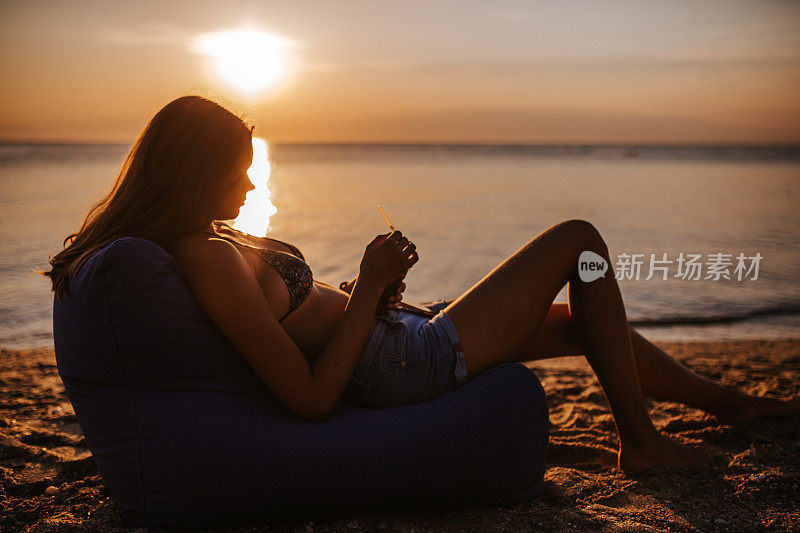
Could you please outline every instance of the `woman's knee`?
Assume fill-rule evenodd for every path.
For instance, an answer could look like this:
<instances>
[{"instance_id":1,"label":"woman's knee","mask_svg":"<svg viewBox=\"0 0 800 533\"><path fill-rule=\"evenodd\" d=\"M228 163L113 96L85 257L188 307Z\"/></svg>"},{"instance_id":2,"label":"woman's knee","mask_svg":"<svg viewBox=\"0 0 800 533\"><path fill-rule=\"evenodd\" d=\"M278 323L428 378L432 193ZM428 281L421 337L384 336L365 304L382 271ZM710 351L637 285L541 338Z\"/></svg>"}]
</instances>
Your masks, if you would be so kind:
<instances>
[{"instance_id":1,"label":"woman's knee","mask_svg":"<svg viewBox=\"0 0 800 533\"><path fill-rule=\"evenodd\" d=\"M573 239L587 250L595 252L608 259L608 248L606 242L597 228L591 223L585 220L579 219L570 219L556 225L565 232Z\"/></svg>"}]
</instances>

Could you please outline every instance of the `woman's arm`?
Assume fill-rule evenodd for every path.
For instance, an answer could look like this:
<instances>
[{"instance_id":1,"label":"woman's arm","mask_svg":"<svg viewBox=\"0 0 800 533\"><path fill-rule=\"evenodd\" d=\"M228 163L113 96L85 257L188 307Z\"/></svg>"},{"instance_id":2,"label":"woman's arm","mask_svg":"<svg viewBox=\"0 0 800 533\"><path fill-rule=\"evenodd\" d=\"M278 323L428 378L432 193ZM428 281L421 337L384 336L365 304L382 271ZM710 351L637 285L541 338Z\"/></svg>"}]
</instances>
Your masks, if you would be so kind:
<instances>
[{"instance_id":1,"label":"woman's arm","mask_svg":"<svg viewBox=\"0 0 800 533\"><path fill-rule=\"evenodd\" d=\"M392 309L397 308L403 297L402 294L406 287L406 285L403 280L398 283L390 286L385 290L391 291L387 301L387 308ZM359 278L356 278L349 282L344 281L339 284L339 289L351 295L353 288Z\"/></svg>"},{"instance_id":2,"label":"woman's arm","mask_svg":"<svg viewBox=\"0 0 800 533\"><path fill-rule=\"evenodd\" d=\"M311 368L301 351L277 321L252 270L235 246L224 240L210 239L184 253L183 259L193 267L183 270L188 284L199 303L210 317L248 362L271 392L295 414L310 421L322 421L327 418L347 385L361 355L374 319L374 312L384 288L375 283L356 282L344 313L331 338Z\"/></svg>"}]
</instances>

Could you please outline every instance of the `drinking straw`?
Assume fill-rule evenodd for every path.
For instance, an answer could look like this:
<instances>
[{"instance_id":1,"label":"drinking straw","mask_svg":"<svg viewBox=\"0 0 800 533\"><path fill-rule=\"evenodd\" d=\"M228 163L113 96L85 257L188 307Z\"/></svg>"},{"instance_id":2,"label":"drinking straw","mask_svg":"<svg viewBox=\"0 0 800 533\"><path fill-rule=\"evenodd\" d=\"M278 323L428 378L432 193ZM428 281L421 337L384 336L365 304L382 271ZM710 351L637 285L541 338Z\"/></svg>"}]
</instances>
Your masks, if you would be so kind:
<instances>
[{"instance_id":1,"label":"drinking straw","mask_svg":"<svg viewBox=\"0 0 800 533\"><path fill-rule=\"evenodd\" d=\"M396 231L395 230L394 226L392 225L383 209L382 208L380 204L378 204L378 208L389 226L392 232Z\"/></svg>"}]
</instances>

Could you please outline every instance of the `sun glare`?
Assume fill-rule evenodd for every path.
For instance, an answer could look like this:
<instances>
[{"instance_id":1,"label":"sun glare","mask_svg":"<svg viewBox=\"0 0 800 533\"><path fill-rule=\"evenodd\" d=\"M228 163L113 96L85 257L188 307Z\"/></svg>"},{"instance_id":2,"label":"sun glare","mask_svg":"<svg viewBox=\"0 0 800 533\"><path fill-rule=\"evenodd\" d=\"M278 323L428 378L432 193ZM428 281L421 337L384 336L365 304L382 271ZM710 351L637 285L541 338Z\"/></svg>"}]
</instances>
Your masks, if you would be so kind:
<instances>
[{"instance_id":1,"label":"sun glare","mask_svg":"<svg viewBox=\"0 0 800 533\"><path fill-rule=\"evenodd\" d=\"M231 87L249 96L253 96L272 89L285 78L288 68L288 49L291 41L268 33L250 30L238 30L205 34L198 37L195 43L196 51L211 58L218 75Z\"/></svg>"},{"instance_id":2,"label":"sun glare","mask_svg":"<svg viewBox=\"0 0 800 533\"><path fill-rule=\"evenodd\" d=\"M278 211L270 201L271 194L268 186L271 171L269 162L267 145L264 140L254 137L252 141L253 147L253 159L252 164L248 170L248 175L255 188L247 193L245 201L233 223L233 227L248 234L260 237L266 237L270 227L270 217Z\"/></svg>"}]
</instances>

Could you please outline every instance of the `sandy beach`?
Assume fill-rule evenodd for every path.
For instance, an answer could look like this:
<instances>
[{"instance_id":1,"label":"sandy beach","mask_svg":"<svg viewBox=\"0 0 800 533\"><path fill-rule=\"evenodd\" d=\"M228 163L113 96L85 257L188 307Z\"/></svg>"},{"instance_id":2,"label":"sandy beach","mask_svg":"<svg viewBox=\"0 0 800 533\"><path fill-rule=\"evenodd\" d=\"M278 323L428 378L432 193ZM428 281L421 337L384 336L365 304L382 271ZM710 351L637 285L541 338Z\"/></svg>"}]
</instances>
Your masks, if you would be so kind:
<instances>
[{"instance_id":1,"label":"sandy beach","mask_svg":"<svg viewBox=\"0 0 800 533\"><path fill-rule=\"evenodd\" d=\"M637 477L621 472L615 465L616 438L613 421L597 381L583 358L562 358L530 364L541 378L549 398L552 429L544 496L512 506L429 512L386 513L341 517L324 522L305 521L240 528L235 531L269 530L274 531L435 531L458 530L512 531L560 530L597 531L795 531L800 529L800 415L789 419L765 419L739 426L721 426L706 413L669 402L650 402L650 410L657 427L679 441L703 443L712 457L708 463L694 468L658 468ZM52 349L0 350L0 531L139 531L127 525L104 487L57 372ZM707 343L657 343L700 373L753 394L789 398L796 396L800 373L800 339L780 341L731 341Z\"/></svg>"}]
</instances>

